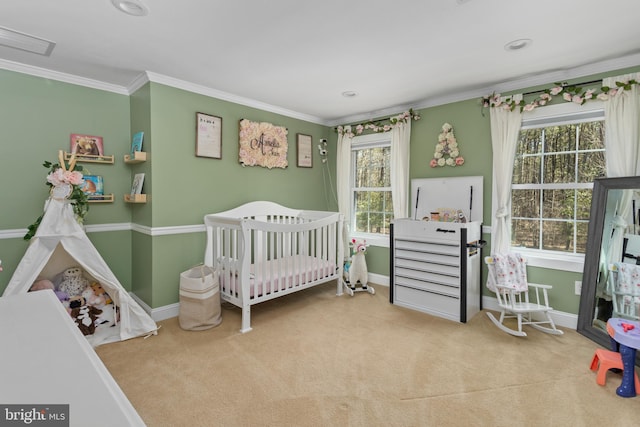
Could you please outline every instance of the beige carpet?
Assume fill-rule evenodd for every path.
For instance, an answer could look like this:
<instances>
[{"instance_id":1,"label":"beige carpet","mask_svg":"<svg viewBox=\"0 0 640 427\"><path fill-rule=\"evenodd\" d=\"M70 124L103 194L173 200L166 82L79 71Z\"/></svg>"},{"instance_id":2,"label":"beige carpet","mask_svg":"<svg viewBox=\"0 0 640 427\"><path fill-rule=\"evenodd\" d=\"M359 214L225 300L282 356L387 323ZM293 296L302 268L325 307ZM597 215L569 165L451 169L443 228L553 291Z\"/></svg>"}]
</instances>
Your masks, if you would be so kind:
<instances>
[{"instance_id":1,"label":"beige carpet","mask_svg":"<svg viewBox=\"0 0 640 427\"><path fill-rule=\"evenodd\" d=\"M596 344L570 329L562 336L551 336L529 328L527 338L516 338L498 330L482 312L464 325L392 305L388 301L388 288L377 286L375 294L335 297L335 285L328 284L254 307L252 314L253 331L240 335L240 310L224 304L222 325L200 333L180 330L177 317L163 322L158 336L101 346L96 351L148 426L592 426L640 426L640 397L623 399L614 394L622 376L610 372L606 386L598 386L589 367Z\"/></svg>"}]
</instances>

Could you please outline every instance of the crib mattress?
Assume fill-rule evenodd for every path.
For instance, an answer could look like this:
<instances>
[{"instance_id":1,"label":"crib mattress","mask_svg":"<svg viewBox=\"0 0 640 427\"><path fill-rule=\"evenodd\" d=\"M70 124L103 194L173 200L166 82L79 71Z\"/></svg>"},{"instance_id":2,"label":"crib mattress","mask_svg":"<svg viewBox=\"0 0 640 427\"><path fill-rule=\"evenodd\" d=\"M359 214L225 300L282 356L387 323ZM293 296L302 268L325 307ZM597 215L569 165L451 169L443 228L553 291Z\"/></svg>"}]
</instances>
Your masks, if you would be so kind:
<instances>
[{"instance_id":1,"label":"crib mattress","mask_svg":"<svg viewBox=\"0 0 640 427\"><path fill-rule=\"evenodd\" d=\"M249 289L251 298L258 297L300 286L336 275L336 264L332 261L305 255L296 255L262 262L250 265ZM220 286L223 293L238 296L238 289L241 285L235 268L230 268L226 270L223 268L220 278Z\"/></svg>"}]
</instances>

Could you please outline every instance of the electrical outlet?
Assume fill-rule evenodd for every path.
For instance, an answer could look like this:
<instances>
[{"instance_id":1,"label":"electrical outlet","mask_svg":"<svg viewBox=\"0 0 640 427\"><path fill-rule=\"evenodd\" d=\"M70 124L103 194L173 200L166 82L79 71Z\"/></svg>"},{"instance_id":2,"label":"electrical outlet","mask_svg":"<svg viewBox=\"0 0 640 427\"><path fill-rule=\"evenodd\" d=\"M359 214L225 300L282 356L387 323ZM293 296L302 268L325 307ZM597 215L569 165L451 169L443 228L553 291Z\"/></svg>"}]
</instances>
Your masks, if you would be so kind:
<instances>
[{"instance_id":1,"label":"electrical outlet","mask_svg":"<svg viewBox=\"0 0 640 427\"><path fill-rule=\"evenodd\" d=\"M581 291L582 283L581 281L575 281L575 294L577 295L581 295Z\"/></svg>"}]
</instances>

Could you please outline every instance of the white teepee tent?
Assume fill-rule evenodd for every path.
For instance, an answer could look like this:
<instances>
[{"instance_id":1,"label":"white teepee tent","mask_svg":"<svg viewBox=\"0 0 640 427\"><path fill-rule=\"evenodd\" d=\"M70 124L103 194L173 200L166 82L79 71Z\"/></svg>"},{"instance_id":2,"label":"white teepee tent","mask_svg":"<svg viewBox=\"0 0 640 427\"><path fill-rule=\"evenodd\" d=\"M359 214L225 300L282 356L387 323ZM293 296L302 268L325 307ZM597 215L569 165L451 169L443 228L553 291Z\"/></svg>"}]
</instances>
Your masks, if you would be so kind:
<instances>
[{"instance_id":1,"label":"white teepee tent","mask_svg":"<svg viewBox=\"0 0 640 427\"><path fill-rule=\"evenodd\" d=\"M86 337L92 346L113 342L156 333L158 326L122 286L91 242L76 219L71 205L68 200L51 197L47 202L42 220L24 256L15 271L2 296L7 296L27 292L37 278L42 277L52 280L54 275L72 266L81 266L87 275L101 284L119 309L120 322L114 327L102 329Z\"/></svg>"}]
</instances>

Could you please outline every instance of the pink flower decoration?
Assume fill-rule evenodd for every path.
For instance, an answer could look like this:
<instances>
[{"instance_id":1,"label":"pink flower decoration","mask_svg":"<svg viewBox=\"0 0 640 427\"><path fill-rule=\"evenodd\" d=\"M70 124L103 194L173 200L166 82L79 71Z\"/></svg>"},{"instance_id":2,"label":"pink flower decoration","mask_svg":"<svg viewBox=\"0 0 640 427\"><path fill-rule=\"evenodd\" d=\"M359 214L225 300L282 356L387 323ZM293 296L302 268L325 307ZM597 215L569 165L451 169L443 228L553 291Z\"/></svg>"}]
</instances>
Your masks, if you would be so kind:
<instances>
[{"instance_id":1,"label":"pink flower decoration","mask_svg":"<svg viewBox=\"0 0 640 427\"><path fill-rule=\"evenodd\" d=\"M563 95L563 99L566 101L572 101L572 97L571 94L565 92Z\"/></svg>"},{"instance_id":2,"label":"pink flower decoration","mask_svg":"<svg viewBox=\"0 0 640 427\"><path fill-rule=\"evenodd\" d=\"M455 159L455 164L459 166L463 164L464 164L464 158L461 156L460 156Z\"/></svg>"},{"instance_id":3,"label":"pink flower decoration","mask_svg":"<svg viewBox=\"0 0 640 427\"><path fill-rule=\"evenodd\" d=\"M550 94L554 96L559 94L561 91L562 93L563 87L561 86L556 86L550 90Z\"/></svg>"},{"instance_id":4,"label":"pink flower decoration","mask_svg":"<svg viewBox=\"0 0 640 427\"><path fill-rule=\"evenodd\" d=\"M430 162L430 167L434 168L438 166L438 163L436 159L432 159Z\"/></svg>"}]
</instances>

